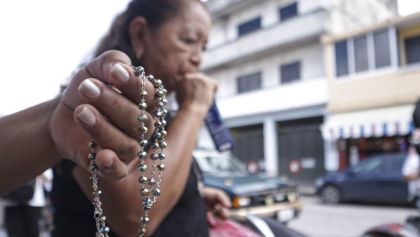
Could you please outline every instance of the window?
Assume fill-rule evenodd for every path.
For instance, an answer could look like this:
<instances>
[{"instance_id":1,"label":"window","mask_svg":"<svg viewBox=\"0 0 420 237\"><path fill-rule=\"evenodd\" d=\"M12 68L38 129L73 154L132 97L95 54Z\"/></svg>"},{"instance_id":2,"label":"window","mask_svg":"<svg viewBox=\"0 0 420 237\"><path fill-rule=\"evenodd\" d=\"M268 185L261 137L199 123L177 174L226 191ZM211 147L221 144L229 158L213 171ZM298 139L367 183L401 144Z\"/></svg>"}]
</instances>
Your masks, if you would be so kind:
<instances>
[{"instance_id":1,"label":"window","mask_svg":"<svg viewBox=\"0 0 420 237\"><path fill-rule=\"evenodd\" d=\"M406 38L404 42L405 44L405 48L407 60L407 64L418 63L420 62L420 35L414 37Z\"/></svg>"},{"instance_id":2,"label":"window","mask_svg":"<svg viewBox=\"0 0 420 237\"><path fill-rule=\"evenodd\" d=\"M335 45L335 51L336 71L336 77L346 75L349 73L348 66L348 58L347 45L347 41L345 40L343 41L337 42Z\"/></svg>"},{"instance_id":3,"label":"window","mask_svg":"<svg viewBox=\"0 0 420 237\"><path fill-rule=\"evenodd\" d=\"M368 57L367 44L367 37L365 36L361 36L354 39L354 44L355 64L355 72L360 72L365 71L369 69Z\"/></svg>"},{"instance_id":4,"label":"window","mask_svg":"<svg viewBox=\"0 0 420 237\"><path fill-rule=\"evenodd\" d=\"M238 93L242 93L250 91L257 90L261 88L261 79L262 75L261 72L256 72L258 73L255 73L238 77L237 81L237 85Z\"/></svg>"},{"instance_id":5,"label":"window","mask_svg":"<svg viewBox=\"0 0 420 237\"><path fill-rule=\"evenodd\" d=\"M238 36L242 36L248 34L257 30L261 28L261 17L256 17L258 18L253 19L238 25Z\"/></svg>"},{"instance_id":6,"label":"window","mask_svg":"<svg viewBox=\"0 0 420 237\"><path fill-rule=\"evenodd\" d=\"M388 29L383 30L375 32L373 36L374 38L374 46L375 64L375 68L380 68L388 66L390 66L391 62L390 53L390 47Z\"/></svg>"},{"instance_id":7,"label":"window","mask_svg":"<svg viewBox=\"0 0 420 237\"><path fill-rule=\"evenodd\" d=\"M402 169L405 159L406 155L404 153L398 154L398 153L395 155L390 155L386 160L386 172L400 172Z\"/></svg>"},{"instance_id":8,"label":"window","mask_svg":"<svg viewBox=\"0 0 420 237\"><path fill-rule=\"evenodd\" d=\"M369 159L362 162L353 167L352 170L353 172L358 174L375 173L383 172L385 167L384 166L383 160L379 159Z\"/></svg>"},{"instance_id":9,"label":"window","mask_svg":"<svg viewBox=\"0 0 420 237\"><path fill-rule=\"evenodd\" d=\"M297 3L295 3L281 8L279 9L280 19L281 22L285 21L294 17L297 16Z\"/></svg>"},{"instance_id":10,"label":"window","mask_svg":"<svg viewBox=\"0 0 420 237\"><path fill-rule=\"evenodd\" d=\"M393 33L392 29L386 28L374 32L361 35L339 41L336 42L334 46L335 52L335 63L336 77L346 76L346 75L369 71L373 71L391 66L391 44L393 37L397 37ZM419 59L420 57L416 55Z\"/></svg>"},{"instance_id":11,"label":"window","mask_svg":"<svg viewBox=\"0 0 420 237\"><path fill-rule=\"evenodd\" d=\"M300 78L300 62L293 62L295 63L286 64L281 66L280 69L281 79L281 83L284 84L299 80Z\"/></svg>"}]
</instances>

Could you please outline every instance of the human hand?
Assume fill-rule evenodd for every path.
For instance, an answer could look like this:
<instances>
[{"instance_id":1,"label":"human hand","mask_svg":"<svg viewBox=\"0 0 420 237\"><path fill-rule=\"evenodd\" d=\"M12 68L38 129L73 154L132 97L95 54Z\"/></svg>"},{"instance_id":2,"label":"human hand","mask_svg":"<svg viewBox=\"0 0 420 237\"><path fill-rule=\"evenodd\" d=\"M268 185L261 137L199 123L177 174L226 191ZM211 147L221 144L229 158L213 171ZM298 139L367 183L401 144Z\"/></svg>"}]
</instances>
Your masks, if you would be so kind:
<instances>
[{"instance_id":1,"label":"human hand","mask_svg":"<svg viewBox=\"0 0 420 237\"><path fill-rule=\"evenodd\" d=\"M228 214L229 214L228 208L231 207L231 202L228 196L222 190L208 187L203 187L201 191L201 194L207 206L209 211L213 214L213 216L222 220L224 220L228 218Z\"/></svg>"},{"instance_id":2,"label":"human hand","mask_svg":"<svg viewBox=\"0 0 420 237\"><path fill-rule=\"evenodd\" d=\"M217 87L216 81L207 76L202 73L198 72L191 73L186 73L184 77L177 83L176 91L178 103L180 107L180 109L187 108L193 109L203 114L203 116L207 114L209 108L212 103Z\"/></svg>"},{"instance_id":3,"label":"human hand","mask_svg":"<svg viewBox=\"0 0 420 237\"><path fill-rule=\"evenodd\" d=\"M50 122L50 133L57 150L62 157L72 160L84 168L88 168L88 143L92 140L96 142L99 148L96 157L96 162L101 172L105 178L118 179L128 174L133 166L130 162L134 160L140 148L136 139L139 135L138 129L139 125L138 118L140 111L137 104L140 97L141 82L132 69L130 59L124 54L118 51L108 51L81 68L77 72L66 89L61 96ZM146 99L147 105L153 105L155 90L152 84L146 80L145 85L148 92ZM147 138L152 134L153 116L147 112L148 120L146 124L148 128ZM153 111L153 106L149 106L148 111ZM112 84L114 88L110 88L107 84Z\"/></svg>"}]
</instances>

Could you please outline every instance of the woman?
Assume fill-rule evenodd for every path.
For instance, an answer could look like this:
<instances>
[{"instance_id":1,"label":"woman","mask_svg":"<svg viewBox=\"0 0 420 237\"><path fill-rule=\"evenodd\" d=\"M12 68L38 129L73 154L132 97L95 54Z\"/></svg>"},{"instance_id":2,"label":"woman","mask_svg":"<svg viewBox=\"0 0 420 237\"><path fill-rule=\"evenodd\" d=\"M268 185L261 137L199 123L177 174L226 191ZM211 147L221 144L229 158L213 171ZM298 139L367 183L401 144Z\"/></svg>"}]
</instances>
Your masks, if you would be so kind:
<instances>
[{"instance_id":1,"label":"woman","mask_svg":"<svg viewBox=\"0 0 420 237\"><path fill-rule=\"evenodd\" d=\"M127 54L134 65L142 65L148 73L160 78L168 92L175 92L180 109L172 119L167 129L166 168L161 185L162 193L150 213L150 222L147 226L147 233L156 236L208 236L208 229L206 217L206 208L197 187L197 181L192 168L192 153L198 133L215 94L216 82L199 71L203 51L206 46L211 17L200 0L133 0L126 9L115 21L108 35L103 39L97 50L97 56L108 50L119 50ZM95 236L95 227L92 216L92 208L86 197L91 198L91 185L88 172L82 167L68 162L61 162L56 168L55 184L53 189L52 198L56 208L56 228L52 236ZM119 236L138 236L139 218L144 213L139 201L141 199L138 182L139 172L135 169L137 160L133 160L127 167L127 175L117 181L101 180L103 207L112 230ZM139 111L132 94L132 100L111 109L119 110L132 120L124 130L133 138L137 136L136 128L136 118ZM226 214L224 208L230 205L229 200L218 190L204 189L202 194L210 208L221 210L222 216ZM85 98L88 103L98 104L98 91L112 91L96 81L90 81ZM86 196L81 195L81 189Z\"/></svg>"}]
</instances>

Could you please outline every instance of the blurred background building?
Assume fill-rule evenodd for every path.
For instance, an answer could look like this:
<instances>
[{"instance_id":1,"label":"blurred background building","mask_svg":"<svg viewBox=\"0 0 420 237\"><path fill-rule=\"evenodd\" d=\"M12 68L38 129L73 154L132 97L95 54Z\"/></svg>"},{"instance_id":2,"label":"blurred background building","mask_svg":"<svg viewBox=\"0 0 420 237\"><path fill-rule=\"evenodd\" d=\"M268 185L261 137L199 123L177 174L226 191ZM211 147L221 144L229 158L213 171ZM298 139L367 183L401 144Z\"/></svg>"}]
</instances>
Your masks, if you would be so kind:
<instances>
[{"instance_id":1,"label":"blurred background building","mask_svg":"<svg viewBox=\"0 0 420 237\"><path fill-rule=\"evenodd\" d=\"M412 121L412 114L415 102L420 96L420 13L404 17L397 17L379 24L375 24L347 33L327 36L323 38L328 85L328 93L327 114L323 129L326 145L326 169L331 170L342 169L358 162L372 155L383 153L406 153L408 145L408 136L413 128Z\"/></svg>"},{"instance_id":2,"label":"blurred background building","mask_svg":"<svg viewBox=\"0 0 420 237\"><path fill-rule=\"evenodd\" d=\"M222 114L236 141L235 155L251 166L256 165L270 175L286 177L297 182L303 187L312 185L314 179L329 170L337 170L350 164L351 154L360 153L357 159L362 159L369 152L360 148L363 143L376 143L375 137L386 138L398 134L393 140L397 143L408 134L410 106L420 94L415 91L420 82L414 79L416 72L415 67L407 66L413 64L420 53L405 53L407 45L418 50L419 40L415 38L416 17L398 18L397 0L353 0L208 0L208 4L214 24L203 62L204 71L219 81L217 101ZM372 123L382 129L398 123L398 133L370 133L364 130L362 134L349 133L362 125L364 129L372 128ZM376 118L369 115L379 109ZM358 144L355 151L352 144ZM359 119L352 122L355 115Z\"/></svg>"}]
</instances>

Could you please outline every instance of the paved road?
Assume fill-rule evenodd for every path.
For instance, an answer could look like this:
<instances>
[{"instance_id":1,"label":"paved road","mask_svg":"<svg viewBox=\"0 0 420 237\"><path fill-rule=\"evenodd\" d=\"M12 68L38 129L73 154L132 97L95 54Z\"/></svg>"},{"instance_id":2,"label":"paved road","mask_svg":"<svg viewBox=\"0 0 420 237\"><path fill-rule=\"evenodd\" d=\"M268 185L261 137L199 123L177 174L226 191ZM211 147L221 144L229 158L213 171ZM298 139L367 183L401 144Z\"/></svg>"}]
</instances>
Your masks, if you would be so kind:
<instances>
[{"instance_id":1,"label":"paved road","mask_svg":"<svg viewBox=\"0 0 420 237\"><path fill-rule=\"evenodd\" d=\"M367 205L345 204L330 206L321 204L316 197L303 197L304 207L302 214L298 219L291 222L288 226L312 237L360 237L364 231L374 226L385 223L402 222L407 216L416 214L416 209L409 207L401 207L379 206Z\"/></svg>"},{"instance_id":2,"label":"paved road","mask_svg":"<svg viewBox=\"0 0 420 237\"><path fill-rule=\"evenodd\" d=\"M348 204L331 206L320 204L317 198L313 197L303 197L304 209L300 217L289 224L289 227L293 228L311 237L359 237L367 229L376 225L393 222L401 222L409 215L416 214L415 208L364 205ZM0 205L0 226L1 226L3 214L3 209ZM0 237L6 237L4 231L0 227Z\"/></svg>"}]
</instances>

